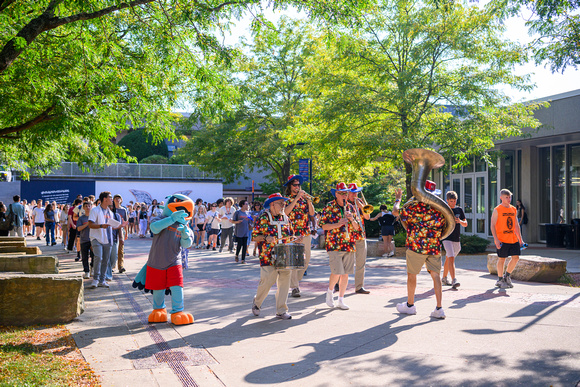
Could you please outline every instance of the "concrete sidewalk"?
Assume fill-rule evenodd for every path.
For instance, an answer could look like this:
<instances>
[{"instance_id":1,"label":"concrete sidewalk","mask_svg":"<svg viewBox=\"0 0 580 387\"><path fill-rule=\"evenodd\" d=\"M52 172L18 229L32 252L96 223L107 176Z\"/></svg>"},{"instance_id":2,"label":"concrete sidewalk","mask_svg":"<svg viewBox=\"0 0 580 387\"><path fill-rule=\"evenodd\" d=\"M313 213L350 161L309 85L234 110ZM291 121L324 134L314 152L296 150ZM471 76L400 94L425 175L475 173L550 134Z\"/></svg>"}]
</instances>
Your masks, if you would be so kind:
<instances>
[{"instance_id":1,"label":"concrete sidewalk","mask_svg":"<svg viewBox=\"0 0 580 387\"><path fill-rule=\"evenodd\" d=\"M177 327L170 324L147 324L147 317L151 310L151 297L130 287L134 276L146 261L151 239L129 239L125 248L127 273L115 275L110 288L85 289L86 312L68 326L85 358L101 378L104 386L228 386L265 385L306 386L467 385L575 386L580 380L580 289L563 285L514 282L514 289L500 290L494 287L496 278L486 273L486 255L458 257L457 264L461 286L457 292L444 287L443 304L447 319L437 320L428 317L435 305L430 276L424 271L419 275L416 300L417 315L410 316L398 314L394 305L406 299L406 275L404 258L368 258L365 287L372 292L368 295L353 294L352 278L345 302L352 308L347 311L328 308L324 299L329 273L327 253L314 249L311 264L301 286L302 297L288 300L292 320L283 321L274 318L274 290L265 300L260 317L253 316L250 309L259 279L258 258L250 257L247 265L236 264L230 254L194 249L190 254L190 269L185 271L185 307L195 318L195 324ZM580 251L550 250L537 246L524 251L529 255L569 258L569 271L580 271ZM82 272L80 262L74 262L74 256L54 247L41 246L43 253L58 253L63 272ZM31 246L38 241L28 238Z\"/></svg>"}]
</instances>

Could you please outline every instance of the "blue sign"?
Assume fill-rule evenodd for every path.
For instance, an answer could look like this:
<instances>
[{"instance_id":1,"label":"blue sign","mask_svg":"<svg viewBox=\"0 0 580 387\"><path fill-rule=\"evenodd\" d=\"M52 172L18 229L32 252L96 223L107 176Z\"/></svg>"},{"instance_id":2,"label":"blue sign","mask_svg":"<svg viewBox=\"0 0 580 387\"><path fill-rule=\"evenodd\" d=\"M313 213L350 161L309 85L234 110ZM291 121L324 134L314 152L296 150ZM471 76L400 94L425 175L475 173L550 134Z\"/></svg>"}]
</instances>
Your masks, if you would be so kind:
<instances>
[{"instance_id":1,"label":"blue sign","mask_svg":"<svg viewBox=\"0 0 580 387\"><path fill-rule=\"evenodd\" d=\"M303 177L304 181L309 181L310 172L309 171L310 159L299 159L299 175Z\"/></svg>"},{"instance_id":2,"label":"blue sign","mask_svg":"<svg viewBox=\"0 0 580 387\"><path fill-rule=\"evenodd\" d=\"M96 186L95 181L79 180L63 180L43 179L39 180L21 181L21 197L29 202L32 200L42 199L44 201L56 201L58 204L73 203L78 194L84 196L95 195Z\"/></svg>"}]
</instances>

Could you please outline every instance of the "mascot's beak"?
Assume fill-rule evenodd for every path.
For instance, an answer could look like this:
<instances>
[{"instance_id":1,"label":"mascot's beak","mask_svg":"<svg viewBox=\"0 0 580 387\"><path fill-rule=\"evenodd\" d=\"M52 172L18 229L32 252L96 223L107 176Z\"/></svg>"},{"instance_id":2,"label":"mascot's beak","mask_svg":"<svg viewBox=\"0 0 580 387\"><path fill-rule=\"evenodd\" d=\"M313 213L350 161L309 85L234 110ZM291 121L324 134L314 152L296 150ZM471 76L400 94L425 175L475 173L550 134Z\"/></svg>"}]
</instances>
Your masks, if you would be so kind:
<instances>
[{"instance_id":1,"label":"mascot's beak","mask_svg":"<svg viewBox=\"0 0 580 387\"><path fill-rule=\"evenodd\" d=\"M193 218L194 210L194 202L185 196L185 200L176 197L174 198L172 197L165 206L173 212L176 212L182 210L186 212L187 214L186 220L189 220Z\"/></svg>"}]
</instances>

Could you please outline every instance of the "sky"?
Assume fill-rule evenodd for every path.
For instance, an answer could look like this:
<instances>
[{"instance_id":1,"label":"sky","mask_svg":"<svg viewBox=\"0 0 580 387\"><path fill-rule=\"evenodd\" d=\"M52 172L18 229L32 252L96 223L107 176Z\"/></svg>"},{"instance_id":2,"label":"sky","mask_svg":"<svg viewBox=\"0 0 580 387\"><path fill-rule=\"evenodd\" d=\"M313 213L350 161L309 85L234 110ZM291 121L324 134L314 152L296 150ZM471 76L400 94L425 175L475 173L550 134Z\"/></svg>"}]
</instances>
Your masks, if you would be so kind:
<instances>
[{"instance_id":1,"label":"sky","mask_svg":"<svg viewBox=\"0 0 580 387\"><path fill-rule=\"evenodd\" d=\"M530 92L523 92L509 88L503 89L504 93L510 97L513 102L521 102L538 99L575 90L580 89L580 70L569 67L563 73L553 73L550 69L549 65L539 65L531 62L514 70L517 75L530 74L531 80L537 87ZM533 39L528 34L523 15L518 17L514 17L506 21L506 31L505 35L511 40L523 43L528 43ZM249 38L249 25L250 19L248 18L240 21L232 36L228 39L228 43L232 44L236 44L242 34ZM304 14L297 13L295 10L279 11L274 12L266 9L265 13L270 20L275 21L284 14L293 17L305 17Z\"/></svg>"},{"instance_id":2,"label":"sky","mask_svg":"<svg viewBox=\"0 0 580 387\"><path fill-rule=\"evenodd\" d=\"M568 66L563 73L553 73L550 69L549 65L537 65L532 62L518 68L514 71L519 75L526 74L531 74L531 81L536 84L536 88L532 91L527 93L509 90L503 90L516 102L518 102L542 98L574 90L580 89L580 71ZM506 22L506 35L512 40L522 43L527 43L532 40L527 31L524 18L520 16L512 18Z\"/></svg>"}]
</instances>

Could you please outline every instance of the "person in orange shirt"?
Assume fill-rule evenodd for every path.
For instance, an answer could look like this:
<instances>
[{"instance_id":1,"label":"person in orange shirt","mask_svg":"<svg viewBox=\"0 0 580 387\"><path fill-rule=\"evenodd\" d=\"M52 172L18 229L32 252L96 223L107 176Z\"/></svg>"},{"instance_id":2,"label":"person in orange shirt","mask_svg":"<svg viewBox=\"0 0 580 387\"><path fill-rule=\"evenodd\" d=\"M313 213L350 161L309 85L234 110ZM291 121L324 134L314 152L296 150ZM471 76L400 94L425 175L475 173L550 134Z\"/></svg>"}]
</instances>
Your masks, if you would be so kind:
<instances>
[{"instance_id":1,"label":"person in orange shirt","mask_svg":"<svg viewBox=\"0 0 580 387\"><path fill-rule=\"evenodd\" d=\"M506 189L501 189L500 194L501 204L494 209L491 220L491 229L498 255L497 270L499 279L494 286L504 288L514 288L511 279L511 274L515 268L519 259L521 248L524 244L517 218L517 209L511 205L512 193ZM512 257L508 264L504 274L505 261L508 256Z\"/></svg>"}]
</instances>

